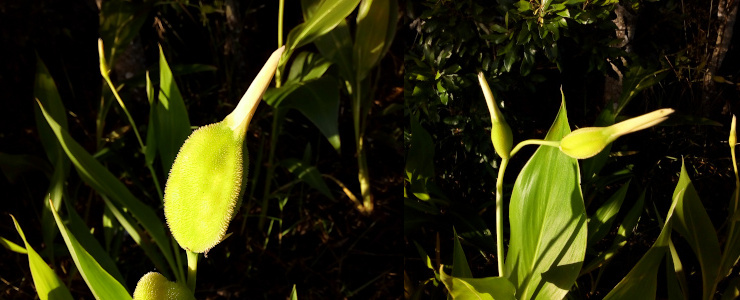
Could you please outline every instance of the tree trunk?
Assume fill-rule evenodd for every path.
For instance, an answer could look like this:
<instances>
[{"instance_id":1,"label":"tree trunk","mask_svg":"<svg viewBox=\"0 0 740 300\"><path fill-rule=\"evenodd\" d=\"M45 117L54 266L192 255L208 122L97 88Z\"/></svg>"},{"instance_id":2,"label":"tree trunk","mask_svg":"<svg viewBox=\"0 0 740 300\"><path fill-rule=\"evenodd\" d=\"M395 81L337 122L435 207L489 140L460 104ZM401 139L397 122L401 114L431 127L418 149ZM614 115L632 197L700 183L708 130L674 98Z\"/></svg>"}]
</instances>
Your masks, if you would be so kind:
<instances>
[{"instance_id":1,"label":"tree trunk","mask_svg":"<svg viewBox=\"0 0 740 300\"><path fill-rule=\"evenodd\" d=\"M623 41L613 47L624 48L627 53L632 52L631 41L634 36L636 19L635 16L628 11L621 5L617 5L615 10L616 18L612 21L617 27L615 36ZM610 61L610 65L617 75L617 77L606 76L604 84L604 100L606 105L612 105L612 109L616 109L618 103L617 102L621 95L623 87L623 73L614 62ZM625 58L620 58L622 66L626 64Z\"/></svg>"},{"instance_id":2,"label":"tree trunk","mask_svg":"<svg viewBox=\"0 0 740 300\"><path fill-rule=\"evenodd\" d=\"M712 111L720 104L716 98L715 85L714 77L717 76L718 71L721 66L729 47L732 38L734 25L737 13L738 5L738 0L720 0L718 5L717 16L719 25L717 31L717 37L714 48L708 62L706 71L703 80L703 102L702 104L705 114ZM729 107L725 106L722 113L728 111Z\"/></svg>"}]
</instances>

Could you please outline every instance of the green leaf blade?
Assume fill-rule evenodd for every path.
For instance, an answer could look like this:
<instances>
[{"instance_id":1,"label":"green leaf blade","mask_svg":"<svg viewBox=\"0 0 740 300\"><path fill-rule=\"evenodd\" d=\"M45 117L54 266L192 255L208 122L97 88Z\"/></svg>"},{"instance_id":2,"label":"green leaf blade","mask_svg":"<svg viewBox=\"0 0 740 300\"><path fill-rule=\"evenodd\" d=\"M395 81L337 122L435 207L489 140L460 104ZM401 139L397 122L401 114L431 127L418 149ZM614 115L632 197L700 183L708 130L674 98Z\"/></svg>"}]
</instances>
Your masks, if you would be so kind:
<instances>
[{"instance_id":1,"label":"green leaf blade","mask_svg":"<svg viewBox=\"0 0 740 300\"><path fill-rule=\"evenodd\" d=\"M688 242L693 251L696 255L701 267L703 291L703 299L712 299L716 285L715 280L719 269L720 261L720 251L718 239L715 230L707 213L702 204L694 187L686 171L685 164L682 164L682 167L678 185L676 189L684 189L685 193L680 194L674 211L676 219L674 225L674 229L680 233Z\"/></svg>"},{"instance_id":2,"label":"green leaf blade","mask_svg":"<svg viewBox=\"0 0 740 300\"><path fill-rule=\"evenodd\" d=\"M517 296L522 299L562 299L573 284L580 271L585 255L587 233L585 208L580 188L580 177L577 160L564 154L554 147L541 146L535 153L522 170L516 181L512 194L509 212L511 235L509 250L505 265L505 275L517 288ZM559 140L570 132L564 100L560 111L545 140Z\"/></svg>"},{"instance_id":3,"label":"green leaf blade","mask_svg":"<svg viewBox=\"0 0 740 300\"><path fill-rule=\"evenodd\" d=\"M51 299L58 299L69 300L73 299L72 295L64 284L40 256L30 245L27 241L22 229L13 215L11 215L17 231L23 240L25 245L29 260L29 265L34 283L37 293L42 300Z\"/></svg>"},{"instance_id":4,"label":"green leaf blade","mask_svg":"<svg viewBox=\"0 0 740 300\"><path fill-rule=\"evenodd\" d=\"M118 203L126 207L131 214L140 222L147 232L154 240L161 250L171 267L173 267L172 252L169 240L166 236L163 224L151 208L136 198L123 183L119 181L116 177L94 158L80 145L47 113L43 106L39 106L46 120L54 132L62 147L82 179L99 193L109 197Z\"/></svg>"},{"instance_id":5,"label":"green leaf blade","mask_svg":"<svg viewBox=\"0 0 740 300\"><path fill-rule=\"evenodd\" d=\"M460 278L448 275L442 269L440 272L440 278L448 290L452 299L457 300L515 300L516 287L505 277L469 278Z\"/></svg>"},{"instance_id":6,"label":"green leaf blade","mask_svg":"<svg viewBox=\"0 0 740 300\"><path fill-rule=\"evenodd\" d=\"M340 151L341 147L341 142L338 129L339 107L340 98L336 79L330 76L323 77L303 82L292 82L276 89L271 89L266 92L264 96L264 101L268 104L274 107L291 108L298 110L312 122L322 133L335 150Z\"/></svg>"},{"instance_id":7,"label":"green leaf blade","mask_svg":"<svg viewBox=\"0 0 740 300\"><path fill-rule=\"evenodd\" d=\"M168 174L170 169L181 146L191 133L191 125L183 98L173 76L170 68L160 44L160 56L159 60L160 68L160 87L157 105L153 112L155 115L153 125L155 129L155 140L157 149L161 159L164 174Z\"/></svg>"},{"instance_id":8,"label":"green leaf blade","mask_svg":"<svg viewBox=\"0 0 740 300\"><path fill-rule=\"evenodd\" d=\"M132 299L127 290L112 276L101 267L98 263L79 243L75 237L66 227L58 214L56 210L52 210L53 215L70 253L80 273L95 297L97 299Z\"/></svg>"},{"instance_id":9,"label":"green leaf blade","mask_svg":"<svg viewBox=\"0 0 740 300\"><path fill-rule=\"evenodd\" d=\"M353 11L359 2L359 0L322 0L316 7L310 18L303 23L297 26L290 31L288 35L286 44L288 47L287 51L283 58L285 61L292 54L295 49L312 42L317 38L327 33L333 29Z\"/></svg>"}]
</instances>

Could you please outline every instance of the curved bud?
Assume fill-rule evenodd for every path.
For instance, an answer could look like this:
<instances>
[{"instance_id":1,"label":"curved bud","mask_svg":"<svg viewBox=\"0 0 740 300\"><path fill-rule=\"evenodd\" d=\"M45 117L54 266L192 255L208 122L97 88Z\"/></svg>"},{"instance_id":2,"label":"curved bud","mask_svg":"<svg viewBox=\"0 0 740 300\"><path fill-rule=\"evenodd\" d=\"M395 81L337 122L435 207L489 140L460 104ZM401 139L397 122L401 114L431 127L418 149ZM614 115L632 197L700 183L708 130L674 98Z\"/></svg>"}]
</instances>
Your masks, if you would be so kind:
<instances>
[{"instance_id":1,"label":"curved bud","mask_svg":"<svg viewBox=\"0 0 740 300\"><path fill-rule=\"evenodd\" d=\"M182 248L194 253L206 252L223 240L230 222L240 204L246 181L248 154L244 146L246 131L253 114L277 67L277 62L285 48L281 47L270 58L233 112L220 122L200 127L191 134L181 147L170 170L164 193L164 213L169 228L174 238Z\"/></svg>"},{"instance_id":2,"label":"curved bud","mask_svg":"<svg viewBox=\"0 0 740 300\"><path fill-rule=\"evenodd\" d=\"M191 290L185 285L169 281L162 275L156 272L150 272L141 277L141 278L138 282L133 295L133 300L195 300Z\"/></svg>"},{"instance_id":3,"label":"curved bud","mask_svg":"<svg viewBox=\"0 0 740 300\"><path fill-rule=\"evenodd\" d=\"M567 155L577 159L583 159L592 157L599 153L609 144L621 136L637 131L645 129L658 124L665 120L675 110L671 109L660 109L647 114L626 120L608 127L589 127L578 129L563 137L560 143L560 150Z\"/></svg>"},{"instance_id":4,"label":"curved bud","mask_svg":"<svg viewBox=\"0 0 740 300\"><path fill-rule=\"evenodd\" d=\"M504 159L508 159L513 146L513 135L511 129L498 108L490 88L482 72L479 72L478 77L480 85L484 94L491 118L492 122L491 136L491 140L498 155Z\"/></svg>"},{"instance_id":5,"label":"curved bud","mask_svg":"<svg viewBox=\"0 0 740 300\"><path fill-rule=\"evenodd\" d=\"M584 128L578 129L563 137L560 143L560 150L568 156L578 159L584 159L594 156L603 150L607 145L613 141L608 134L606 127L588 127Z\"/></svg>"}]
</instances>

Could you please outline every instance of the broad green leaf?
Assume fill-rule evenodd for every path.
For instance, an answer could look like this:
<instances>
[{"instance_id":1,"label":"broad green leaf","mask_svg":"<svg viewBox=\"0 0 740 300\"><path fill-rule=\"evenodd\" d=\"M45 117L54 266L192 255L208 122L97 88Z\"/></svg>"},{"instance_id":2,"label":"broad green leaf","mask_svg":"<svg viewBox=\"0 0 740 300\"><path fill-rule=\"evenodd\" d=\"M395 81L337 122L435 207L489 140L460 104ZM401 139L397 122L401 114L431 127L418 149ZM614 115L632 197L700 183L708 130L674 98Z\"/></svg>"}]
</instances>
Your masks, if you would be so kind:
<instances>
[{"instance_id":1,"label":"broad green leaf","mask_svg":"<svg viewBox=\"0 0 740 300\"><path fill-rule=\"evenodd\" d=\"M460 278L447 275L444 271L440 269L440 278L448 290L453 300L513 300L518 298L515 296L516 290L515 286L505 277L469 278Z\"/></svg>"},{"instance_id":2,"label":"broad green leaf","mask_svg":"<svg viewBox=\"0 0 740 300\"><path fill-rule=\"evenodd\" d=\"M660 265L664 257L670 250L670 240L674 219L674 212L679 202L682 202L689 183L687 176L681 176L672 197L672 204L666 217L665 223L658 238L654 244L638 262L635 266L615 287L604 299L655 299L657 288L657 276Z\"/></svg>"},{"instance_id":3,"label":"broad green leaf","mask_svg":"<svg viewBox=\"0 0 740 300\"><path fill-rule=\"evenodd\" d=\"M291 55L295 49L312 42L317 38L327 33L338 25L342 21L353 11L359 2L359 0L323 0L317 4L313 13L309 19L295 27L289 32L286 43L287 47L286 52L280 64L283 65Z\"/></svg>"},{"instance_id":4,"label":"broad green leaf","mask_svg":"<svg viewBox=\"0 0 740 300\"><path fill-rule=\"evenodd\" d=\"M289 158L282 161L281 165L288 169L293 174L313 188L317 190L327 197L333 200L334 198L325 182L321 176L321 174L316 167L308 164L304 161L294 158Z\"/></svg>"},{"instance_id":5,"label":"broad green leaf","mask_svg":"<svg viewBox=\"0 0 740 300\"><path fill-rule=\"evenodd\" d=\"M189 117L181 94L178 88L160 45L159 47L160 57L159 63L160 65L160 85L158 101L156 107L152 107L152 112L155 116L154 121L150 126L154 126L155 132L155 142L162 164L162 169L167 175L181 146L191 133Z\"/></svg>"},{"instance_id":6,"label":"broad green leaf","mask_svg":"<svg viewBox=\"0 0 740 300\"><path fill-rule=\"evenodd\" d=\"M606 300L613 299L655 299L657 288L657 277L659 268L662 261L668 250L672 224L671 211L663 228L657 240L633 268L614 288L604 299Z\"/></svg>"},{"instance_id":7,"label":"broad green leaf","mask_svg":"<svg viewBox=\"0 0 740 300\"><path fill-rule=\"evenodd\" d=\"M710 220L686 171L685 164L682 164L681 172L677 188L685 189L685 191L678 200L675 210L675 214L674 229L678 232L685 238L695 254L701 267L703 287L702 299L712 299L716 285L714 281L718 273L720 260L720 252L718 239L714 228ZM673 197L677 197L676 192Z\"/></svg>"},{"instance_id":8,"label":"broad green leaf","mask_svg":"<svg viewBox=\"0 0 740 300\"><path fill-rule=\"evenodd\" d=\"M58 121L62 128L67 129L67 111L59 95L55 82L43 61L37 57L37 67L34 84L34 97L40 101L54 119ZM46 122L40 110L36 109L35 117L40 139L49 160L53 162L57 156L64 156L63 151L52 130Z\"/></svg>"},{"instance_id":9,"label":"broad green leaf","mask_svg":"<svg viewBox=\"0 0 740 300\"><path fill-rule=\"evenodd\" d=\"M335 150L340 151L341 145L338 129L339 100L339 92L337 80L330 76L322 76L324 77L302 82L295 82L289 83L279 88L274 88L269 90L265 93L263 98L266 103L275 108L292 108L298 110L312 122L322 133L328 140Z\"/></svg>"},{"instance_id":10,"label":"broad green leaf","mask_svg":"<svg viewBox=\"0 0 740 300\"><path fill-rule=\"evenodd\" d=\"M169 276L169 272L167 272L166 265L162 258L160 253L158 253L149 240L145 238L144 231L130 216L122 212L122 210L109 200L106 196L102 196L105 203L106 208L119 223L122 228L128 233L130 238L135 241L144 252L149 259L153 262L155 267L161 271L166 275ZM178 270L172 270L176 272Z\"/></svg>"},{"instance_id":11,"label":"broad green leaf","mask_svg":"<svg viewBox=\"0 0 740 300\"><path fill-rule=\"evenodd\" d=\"M49 187L45 195L49 195L51 202L47 201L49 199L41 199L44 206L41 218L42 233L44 244L47 245L47 250L50 255L52 263L54 261L53 254L54 241L57 231L56 226L52 216L50 206L55 209L59 209L64 191L64 185L70 169L70 161L66 156L54 133L44 118L39 108L34 107L34 112L36 124L41 141L49 160L53 165L54 170L49 183ZM47 68L41 59L37 57L37 67L34 85L34 96L47 108L49 113L57 121L65 131L67 126L66 110L57 89L56 85Z\"/></svg>"},{"instance_id":12,"label":"broad green leaf","mask_svg":"<svg viewBox=\"0 0 740 300\"><path fill-rule=\"evenodd\" d=\"M294 82L306 81L319 78L326 72L331 65L331 62L327 60L320 55L310 52L301 52L296 56L291 65L290 72L286 81L287 84Z\"/></svg>"},{"instance_id":13,"label":"broad green leaf","mask_svg":"<svg viewBox=\"0 0 740 300\"><path fill-rule=\"evenodd\" d=\"M396 30L396 24L398 17L398 3L394 0L362 0L359 7L357 18L357 25L353 50L353 64L355 68L356 76L355 80L360 81L364 79L368 73L380 60L385 54L393 40Z\"/></svg>"},{"instance_id":14,"label":"broad green leaf","mask_svg":"<svg viewBox=\"0 0 740 300\"><path fill-rule=\"evenodd\" d=\"M98 242L92 234L90 230L82 219L72 208L72 206L65 200L65 206L68 213L66 226L71 234L75 236L80 244L101 266L105 270L115 278L125 288L126 286L124 278L118 269L115 263L110 256Z\"/></svg>"},{"instance_id":15,"label":"broad green leaf","mask_svg":"<svg viewBox=\"0 0 740 300\"><path fill-rule=\"evenodd\" d=\"M670 256L666 255L666 266L667 286L669 297L669 299L686 299L684 295L688 295L688 286L686 281L684 269L673 242L669 239L669 244Z\"/></svg>"},{"instance_id":16,"label":"broad green leaf","mask_svg":"<svg viewBox=\"0 0 740 300\"><path fill-rule=\"evenodd\" d=\"M321 55L338 66L340 74L344 79L350 82L354 82L354 73L352 65L352 54L353 40L346 20L341 20L334 29L325 34L318 37L314 42ZM310 19L314 13L317 5L321 0L301 0L301 5L304 19Z\"/></svg>"},{"instance_id":17,"label":"broad green leaf","mask_svg":"<svg viewBox=\"0 0 740 300\"><path fill-rule=\"evenodd\" d=\"M574 283L583 263L586 247L587 231L585 208L580 187L580 176L577 160L565 155L555 147L541 146L527 163L518 176L513 189L509 208L510 230L510 243L505 265L505 275L517 288L517 297L521 299L562 299ZM570 132L564 99L560 111L544 140L557 141Z\"/></svg>"},{"instance_id":18,"label":"broad green leaf","mask_svg":"<svg viewBox=\"0 0 740 300\"><path fill-rule=\"evenodd\" d=\"M17 231L23 240L25 245L25 250L27 251L31 273L35 287L40 299L44 300L49 299L55 300L58 299L74 299L62 281L57 276L54 272L34 249L29 244L20 226L14 216L11 215Z\"/></svg>"},{"instance_id":19,"label":"broad green leaf","mask_svg":"<svg viewBox=\"0 0 740 300\"><path fill-rule=\"evenodd\" d=\"M418 198L422 200L428 200L430 197L426 187L427 181L434 177L434 168L433 159L435 146L431 136L420 124L417 117L411 116L410 126L411 132L411 145L407 152L405 169L406 177L410 183L410 191Z\"/></svg>"},{"instance_id":20,"label":"broad green leaf","mask_svg":"<svg viewBox=\"0 0 740 300\"><path fill-rule=\"evenodd\" d=\"M472 278L473 276L468 264L465 254L463 250L456 231L453 226L454 240L452 274L450 274L454 277L463 278Z\"/></svg>"},{"instance_id":21,"label":"broad green leaf","mask_svg":"<svg viewBox=\"0 0 740 300\"><path fill-rule=\"evenodd\" d=\"M631 234L638 222L643 209L645 196L645 190L643 191L636 202L628 212L618 229L617 234L609 249L601 253L585 267L582 269L581 274L586 274L599 267L607 261L609 261L626 243L627 239Z\"/></svg>"},{"instance_id":22,"label":"broad green leaf","mask_svg":"<svg viewBox=\"0 0 740 300\"><path fill-rule=\"evenodd\" d=\"M27 254L28 252L25 248L17 244L2 237L0 237L0 245L1 245L7 249L17 253L23 254Z\"/></svg>"},{"instance_id":23,"label":"broad green leaf","mask_svg":"<svg viewBox=\"0 0 740 300\"><path fill-rule=\"evenodd\" d=\"M169 240L166 236L163 224L151 208L140 201L127 189L125 185L121 182L101 164L96 160L81 146L47 113L43 106L40 106L43 114L63 148L68 157L72 162L81 178L99 193L109 197L121 205L127 208L128 212L145 228L147 233L151 236L162 252L167 260L170 267L174 267Z\"/></svg>"},{"instance_id":24,"label":"broad green leaf","mask_svg":"<svg viewBox=\"0 0 740 300\"><path fill-rule=\"evenodd\" d=\"M71 256L81 275L87 284L96 299L132 299L127 290L112 276L101 267L98 263L78 242L74 235L71 234L63 223L56 210L51 210L60 232L63 237Z\"/></svg>"},{"instance_id":25,"label":"broad green leaf","mask_svg":"<svg viewBox=\"0 0 740 300\"><path fill-rule=\"evenodd\" d=\"M606 236L607 233L611 230L611 226L616 216L620 209L629 187L629 181L615 192L602 206L598 208L594 215L589 219L588 228L588 246L592 245Z\"/></svg>"},{"instance_id":26,"label":"broad green leaf","mask_svg":"<svg viewBox=\"0 0 740 300\"><path fill-rule=\"evenodd\" d=\"M488 251L492 253L496 253L496 241L491 231L486 223L475 210L465 207L464 208L457 207L451 208L448 214L460 237L484 251ZM436 200L432 198L429 202ZM438 208L436 212L440 212Z\"/></svg>"}]
</instances>

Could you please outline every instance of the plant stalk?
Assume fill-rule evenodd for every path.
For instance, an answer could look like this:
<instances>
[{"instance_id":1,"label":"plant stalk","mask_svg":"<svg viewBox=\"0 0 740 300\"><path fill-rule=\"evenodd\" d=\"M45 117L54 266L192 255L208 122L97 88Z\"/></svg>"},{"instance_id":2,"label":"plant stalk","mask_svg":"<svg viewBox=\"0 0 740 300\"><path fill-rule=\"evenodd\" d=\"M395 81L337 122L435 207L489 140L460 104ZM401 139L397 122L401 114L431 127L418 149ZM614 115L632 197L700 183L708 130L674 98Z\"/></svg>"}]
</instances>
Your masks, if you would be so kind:
<instances>
[{"instance_id":1,"label":"plant stalk","mask_svg":"<svg viewBox=\"0 0 740 300\"><path fill-rule=\"evenodd\" d=\"M196 280L197 269L197 265L199 254L186 250L187 256L188 267L187 278L187 284L190 289L193 293L195 292Z\"/></svg>"},{"instance_id":2,"label":"plant stalk","mask_svg":"<svg viewBox=\"0 0 740 300\"><path fill-rule=\"evenodd\" d=\"M360 185L362 201L362 207L359 208L365 213L371 213L373 209L373 200L370 188L369 172L367 162L366 152L364 148L364 130L365 124L363 116L365 110L363 106L363 100L361 87L361 83L355 80L354 88L352 92L353 96L353 119L356 147L356 154L358 162L358 178Z\"/></svg>"},{"instance_id":3,"label":"plant stalk","mask_svg":"<svg viewBox=\"0 0 740 300\"><path fill-rule=\"evenodd\" d=\"M273 110L273 120L271 128L270 142L270 146L268 154L267 167L261 207L260 215L258 223L258 228L262 230L265 222L267 211L272 181L271 180L274 175L275 168L274 164L275 150L277 142L277 139L280 133L280 124L278 124L281 114L280 108L276 107ZM284 0L279 0L278 23L278 47L283 47L283 26ZM276 88L280 88L282 84L282 75L281 68L279 65L276 70L274 79Z\"/></svg>"},{"instance_id":4,"label":"plant stalk","mask_svg":"<svg viewBox=\"0 0 740 300\"><path fill-rule=\"evenodd\" d=\"M496 200L495 204L496 212L496 236L497 254L497 258L499 277L504 277L504 268L505 254L503 238L503 180L506 168L510 159L502 159L499 167L496 185Z\"/></svg>"}]
</instances>

